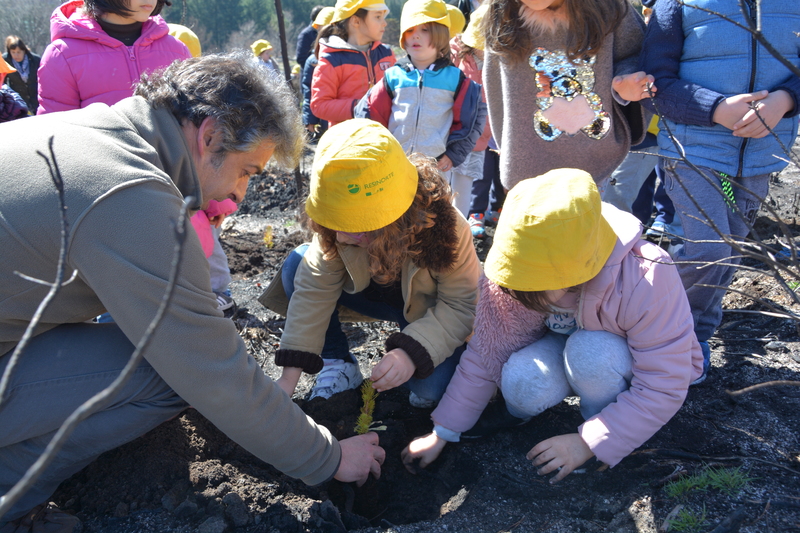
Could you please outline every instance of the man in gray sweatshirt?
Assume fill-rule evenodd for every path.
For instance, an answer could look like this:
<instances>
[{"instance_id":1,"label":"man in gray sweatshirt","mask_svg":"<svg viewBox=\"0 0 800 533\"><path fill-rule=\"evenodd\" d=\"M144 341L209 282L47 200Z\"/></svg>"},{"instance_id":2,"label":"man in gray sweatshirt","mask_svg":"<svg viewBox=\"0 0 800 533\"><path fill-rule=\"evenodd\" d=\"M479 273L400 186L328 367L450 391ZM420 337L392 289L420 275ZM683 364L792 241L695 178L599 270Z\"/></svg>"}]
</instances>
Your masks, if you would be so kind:
<instances>
[{"instance_id":1,"label":"man in gray sweatshirt","mask_svg":"<svg viewBox=\"0 0 800 533\"><path fill-rule=\"evenodd\" d=\"M111 107L101 104L0 125L0 137L15 141L0 144L0 324L0 374L6 371L16 346L49 288L30 279L54 281L61 247L60 209L48 167L57 165L64 182L68 234L65 265L66 277L75 276L48 306L10 378L8 391L0 401L0 495L6 494L42 452L63 421L78 406L111 383L120 372L155 315L167 287L176 240L175 227L184 198L193 197L192 211L206 206L211 199L243 201L249 176L260 173L271 158L292 165L302 147L302 125L288 90L264 76L252 58L234 55L211 56L175 63L162 72L145 77L133 96ZM172 302L151 339L141 363L124 389L78 427L43 476L0 519L0 524L25 518L33 507L46 501L60 483L106 451L131 440L192 406L240 445L287 474L313 485L335 478L363 482L370 474L379 475L384 454L374 433L339 442L307 416L275 385L248 353L233 323L218 312L203 250L187 219L184 225L187 235ZM104 310L111 312L116 324L86 323Z\"/></svg>"}]
</instances>

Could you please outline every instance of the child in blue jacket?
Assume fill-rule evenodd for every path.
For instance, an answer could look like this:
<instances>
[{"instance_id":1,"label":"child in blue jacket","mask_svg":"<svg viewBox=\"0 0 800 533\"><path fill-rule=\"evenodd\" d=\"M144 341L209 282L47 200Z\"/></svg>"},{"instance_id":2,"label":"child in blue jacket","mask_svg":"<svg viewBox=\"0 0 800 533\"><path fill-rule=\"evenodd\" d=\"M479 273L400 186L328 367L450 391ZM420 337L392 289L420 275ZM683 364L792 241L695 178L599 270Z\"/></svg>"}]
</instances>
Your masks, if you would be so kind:
<instances>
[{"instance_id":1,"label":"child in blue jacket","mask_svg":"<svg viewBox=\"0 0 800 533\"><path fill-rule=\"evenodd\" d=\"M656 77L655 107L647 98L641 103L660 114L662 123L658 137L661 164L666 172L666 189L683 224L686 240L684 246L673 254L687 294L695 323L695 332L703 350L707 371L710 353L708 341L722 320L721 301L740 260L732 246L722 241L720 235L728 235L737 240L745 238L768 191L769 177L786 167L784 147L791 148L797 134L800 109L800 79L768 52L746 29L757 20L756 1L746 0L744 13L737 0L658 0L646 32L640 67ZM764 35L780 54L796 67L800 67L800 41L796 33L800 26L800 3L795 0L774 0L761 3L760 21ZM683 150L687 161L700 169L699 173L682 160ZM669 136L673 134L680 147Z\"/></svg>"},{"instance_id":2,"label":"child in blue jacket","mask_svg":"<svg viewBox=\"0 0 800 533\"><path fill-rule=\"evenodd\" d=\"M439 169L446 173L447 180L451 178L449 171L463 163L474 147L483 130L487 112L481 97L480 85L468 79L461 70L452 65L450 58L449 33L449 17L445 2L441 0L410 0L404 5L401 17L401 47L408 52L410 63L393 67L387 70L382 82L373 87L359 104L356 115L380 122L395 136L407 153L418 152L437 159Z\"/></svg>"}]
</instances>

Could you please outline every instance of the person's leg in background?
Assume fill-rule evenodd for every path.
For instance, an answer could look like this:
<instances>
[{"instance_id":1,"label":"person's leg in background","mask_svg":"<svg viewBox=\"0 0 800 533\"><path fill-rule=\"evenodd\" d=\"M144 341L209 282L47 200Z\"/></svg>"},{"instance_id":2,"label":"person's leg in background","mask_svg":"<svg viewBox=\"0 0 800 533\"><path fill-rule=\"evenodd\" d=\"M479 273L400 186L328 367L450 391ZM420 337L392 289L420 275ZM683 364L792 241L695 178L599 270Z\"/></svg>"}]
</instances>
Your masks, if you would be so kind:
<instances>
[{"instance_id":1,"label":"person's leg in background","mask_svg":"<svg viewBox=\"0 0 800 533\"><path fill-rule=\"evenodd\" d=\"M484 162L484 152L480 151L476 152L473 150L462 164L451 171L451 187L454 193L453 204L460 213L467 219L471 211L472 190L474 181L482 178Z\"/></svg>"}]
</instances>

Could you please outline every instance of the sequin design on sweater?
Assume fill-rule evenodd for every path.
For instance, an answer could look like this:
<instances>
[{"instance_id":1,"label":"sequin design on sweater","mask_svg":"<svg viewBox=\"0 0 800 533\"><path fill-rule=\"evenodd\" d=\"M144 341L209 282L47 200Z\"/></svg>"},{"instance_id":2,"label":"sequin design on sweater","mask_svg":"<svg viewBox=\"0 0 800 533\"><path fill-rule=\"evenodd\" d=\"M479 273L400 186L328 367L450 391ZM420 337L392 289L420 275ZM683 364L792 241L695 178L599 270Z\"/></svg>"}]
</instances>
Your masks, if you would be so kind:
<instances>
[{"instance_id":1,"label":"sequin design on sweater","mask_svg":"<svg viewBox=\"0 0 800 533\"><path fill-rule=\"evenodd\" d=\"M541 47L536 49L529 59L529 66L537 72L537 110L534 115L534 127L538 135L545 141L553 141L563 133L574 136L579 130L592 139L602 139L611 129L611 117L604 109L600 96L593 91L595 80L593 68L596 60L595 56L581 58L571 63L563 51L550 51Z\"/></svg>"}]
</instances>

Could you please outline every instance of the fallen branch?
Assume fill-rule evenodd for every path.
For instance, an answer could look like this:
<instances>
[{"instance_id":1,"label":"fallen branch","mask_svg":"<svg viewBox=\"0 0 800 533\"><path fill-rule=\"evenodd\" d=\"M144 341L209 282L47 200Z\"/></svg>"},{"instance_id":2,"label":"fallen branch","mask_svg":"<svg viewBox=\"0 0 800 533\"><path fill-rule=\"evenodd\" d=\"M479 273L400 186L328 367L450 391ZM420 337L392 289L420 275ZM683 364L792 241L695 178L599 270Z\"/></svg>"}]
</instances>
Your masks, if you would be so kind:
<instances>
[{"instance_id":1,"label":"fallen branch","mask_svg":"<svg viewBox=\"0 0 800 533\"><path fill-rule=\"evenodd\" d=\"M765 382L750 386L734 391L726 390L727 394L734 397L767 387L778 386L800 386L800 381L786 380L773 381Z\"/></svg>"}]
</instances>

